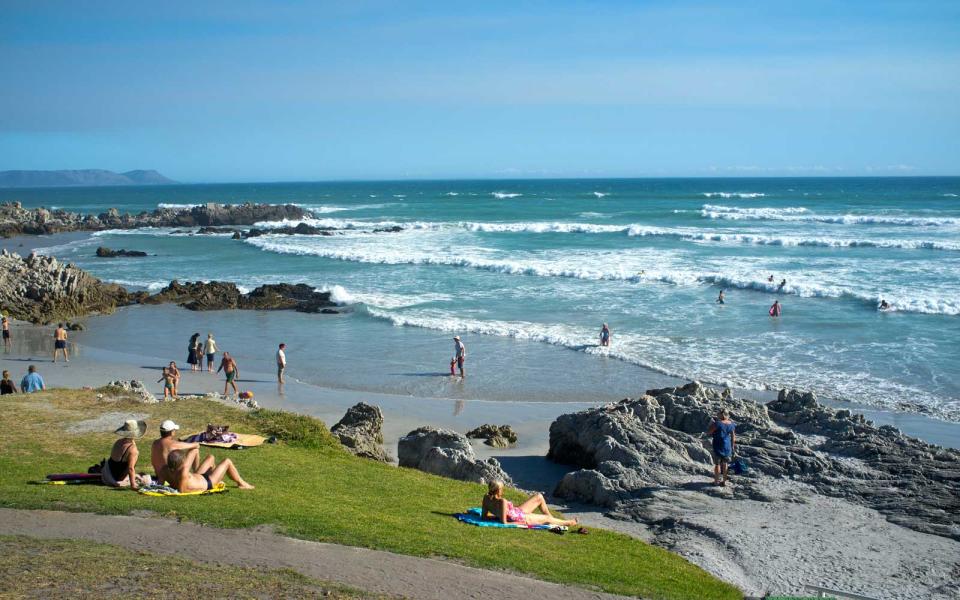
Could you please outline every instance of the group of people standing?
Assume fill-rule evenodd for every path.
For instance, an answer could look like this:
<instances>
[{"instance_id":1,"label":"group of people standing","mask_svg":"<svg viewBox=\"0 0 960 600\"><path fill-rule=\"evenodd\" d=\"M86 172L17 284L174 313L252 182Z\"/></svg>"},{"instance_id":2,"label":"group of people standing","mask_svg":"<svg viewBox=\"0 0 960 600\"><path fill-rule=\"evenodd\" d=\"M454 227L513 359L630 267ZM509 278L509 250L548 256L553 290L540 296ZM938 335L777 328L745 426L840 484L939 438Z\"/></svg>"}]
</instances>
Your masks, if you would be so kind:
<instances>
[{"instance_id":1,"label":"group of people standing","mask_svg":"<svg viewBox=\"0 0 960 600\"><path fill-rule=\"evenodd\" d=\"M211 331L205 341L200 341L200 333L195 333L189 338L187 361L193 372L202 372L206 360L206 372L213 372L213 366L216 361L216 355L221 351ZM236 359L227 352L222 352L220 363L216 370L217 374L223 371L225 378L223 395L232 390L232 395L241 395L238 385L239 369ZM175 361L171 361L168 366L164 367L161 377L158 381L164 383L164 398L170 397L177 398L181 375ZM285 374L287 363L285 350L286 344L281 342L275 355L278 383L282 386L285 382Z\"/></svg>"}]
</instances>

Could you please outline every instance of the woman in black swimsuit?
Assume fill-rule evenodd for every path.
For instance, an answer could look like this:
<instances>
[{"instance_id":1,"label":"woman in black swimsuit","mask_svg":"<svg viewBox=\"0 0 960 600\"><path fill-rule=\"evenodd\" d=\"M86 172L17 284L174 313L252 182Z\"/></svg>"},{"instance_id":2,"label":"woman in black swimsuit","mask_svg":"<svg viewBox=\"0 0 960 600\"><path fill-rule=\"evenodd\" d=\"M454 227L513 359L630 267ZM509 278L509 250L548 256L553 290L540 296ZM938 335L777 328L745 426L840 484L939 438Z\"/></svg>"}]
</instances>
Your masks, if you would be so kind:
<instances>
[{"instance_id":1,"label":"woman in black swimsuit","mask_svg":"<svg viewBox=\"0 0 960 600\"><path fill-rule=\"evenodd\" d=\"M201 360L201 356L198 350L199 340L200 333L194 333L191 337L188 344L188 355L187 362L190 364L192 372L198 370Z\"/></svg>"},{"instance_id":2,"label":"woman in black swimsuit","mask_svg":"<svg viewBox=\"0 0 960 600\"><path fill-rule=\"evenodd\" d=\"M138 476L136 472L136 465L139 453L135 439L142 437L147 429L145 421L128 420L114 432L121 436L114 444L102 472L102 480L108 485L116 487L130 487L136 491L141 483L146 484L150 483L148 476Z\"/></svg>"}]
</instances>

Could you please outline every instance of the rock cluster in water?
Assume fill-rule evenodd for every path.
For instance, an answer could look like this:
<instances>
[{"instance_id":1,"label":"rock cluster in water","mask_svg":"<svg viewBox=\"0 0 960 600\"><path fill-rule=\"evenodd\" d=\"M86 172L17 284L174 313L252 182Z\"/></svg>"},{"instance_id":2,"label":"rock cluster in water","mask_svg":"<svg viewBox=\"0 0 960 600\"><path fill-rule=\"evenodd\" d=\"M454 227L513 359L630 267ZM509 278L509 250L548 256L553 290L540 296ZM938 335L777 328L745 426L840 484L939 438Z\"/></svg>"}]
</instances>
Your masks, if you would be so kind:
<instances>
[{"instance_id":1,"label":"rock cluster in water","mask_svg":"<svg viewBox=\"0 0 960 600\"><path fill-rule=\"evenodd\" d=\"M383 414L380 408L363 403L358 403L349 409L341 420L331 428L331 432L349 452L358 456L384 462L392 462L383 447L382 427L384 420Z\"/></svg>"},{"instance_id":2,"label":"rock cluster in water","mask_svg":"<svg viewBox=\"0 0 960 600\"><path fill-rule=\"evenodd\" d=\"M213 203L187 208L160 208L150 212L145 211L135 215L121 213L114 208L98 215L85 215L60 209L52 210L44 208L26 209L18 202L0 204L0 236L7 237L20 234L49 234L74 231L97 231L109 229L131 229L143 227L212 227L236 225L250 225L265 221L300 220L311 214L301 207L292 204L280 205L254 204L226 205Z\"/></svg>"},{"instance_id":3,"label":"rock cluster in water","mask_svg":"<svg viewBox=\"0 0 960 600\"><path fill-rule=\"evenodd\" d=\"M140 251L122 249L116 250L101 246L96 249L96 256L102 258L127 257L144 257L148 256L146 252Z\"/></svg>"},{"instance_id":4,"label":"rock cluster in water","mask_svg":"<svg viewBox=\"0 0 960 600\"><path fill-rule=\"evenodd\" d=\"M960 452L907 437L891 426L876 427L861 416L820 406L812 393L781 390L778 399L765 405L731 396L693 383L682 387L650 390L643 396L559 417L551 424L549 458L557 462L576 465L583 469L566 474L555 490L556 496L597 504L640 517L645 513L644 501L661 489L687 485L693 475L708 481L713 474L709 439L704 435L714 415L723 407L737 424L737 451L749 464L749 474L737 478L733 496L774 502L764 486L764 478L787 478L807 484L820 494L846 499L878 510L890 521L915 530L960 540Z\"/></svg>"},{"instance_id":5,"label":"rock cluster in water","mask_svg":"<svg viewBox=\"0 0 960 600\"><path fill-rule=\"evenodd\" d=\"M485 444L497 448L506 448L514 444L518 441L518 436L509 425L503 425L497 426L489 424L484 424L466 433L466 437L476 439L483 439Z\"/></svg>"},{"instance_id":6,"label":"rock cluster in water","mask_svg":"<svg viewBox=\"0 0 960 600\"><path fill-rule=\"evenodd\" d=\"M432 427L421 427L401 438L398 443L398 457L400 466L414 468L433 474L455 479L483 483L497 480L510 484L512 479L505 473L496 459L490 458L484 461L477 458L468 439L463 435L454 431Z\"/></svg>"},{"instance_id":7,"label":"rock cluster in water","mask_svg":"<svg viewBox=\"0 0 960 600\"><path fill-rule=\"evenodd\" d=\"M62 263L53 257L32 254L26 258L3 250L0 254L0 308L4 314L14 318L41 324L71 319L92 313L113 311L116 307L129 303L132 297L125 289L117 285L107 284L69 263Z\"/></svg>"},{"instance_id":8,"label":"rock cluster in water","mask_svg":"<svg viewBox=\"0 0 960 600\"><path fill-rule=\"evenodd\" d=\"M190 310L216 310L239 309L262 310L293 310L310 313L325 312L335 312L336 303L332 302L330 292L318 292L312 287L305 284L269 284L261 286L244 295L234 283L217 281L205 282L187 282L182 284L175 280L165 288L151 296L139 299L140 303L149 304L174 303Z\"/></svg>"}]
</instances>

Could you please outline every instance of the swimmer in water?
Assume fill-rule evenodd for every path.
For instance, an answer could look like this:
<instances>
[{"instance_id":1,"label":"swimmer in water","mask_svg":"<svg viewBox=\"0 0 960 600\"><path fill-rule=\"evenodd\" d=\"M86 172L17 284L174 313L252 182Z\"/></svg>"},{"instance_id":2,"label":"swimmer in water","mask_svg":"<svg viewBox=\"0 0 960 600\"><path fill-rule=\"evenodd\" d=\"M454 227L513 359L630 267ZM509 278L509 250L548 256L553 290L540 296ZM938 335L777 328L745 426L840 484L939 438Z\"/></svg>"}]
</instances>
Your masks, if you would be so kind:
<instances>
[{"instance_id":1,"label":"swimmer in water","mask_svg":"<svg viewBox=\"0 0 960 600\"><path fill-rule=\"evenodd\" d=\"M768 282L771 282L771 284L774 280L774 275L770 274L768 278Z\"/></svg>"},{"instance_id":2,"label":"swimmer in water","mask_svg":"<svg viewBox=\"0 0 960 600\"><path fill-rule=\"evenodd\" d=\"M783 290L787 282L785 278L780 282L778 289L778 292Z\"/></svg>"},{"instance_id":3,"label":"swimmer in water","mask_svg":"<svg viewBox=\"0 0 960 600\"><path fill-rule=\"evenodd\" d=\"M885 299L881 299L878 309L879 310L883 311L888 310L892 307L890 305Z\"/></svg>"},{"instance_id":4,"label":"swimmer in water","mask_svg":"<svg viewBox=\"0 0 960 600\"><path fill-rule=\"evenodd\" d=\"M610 339L611 333L607 323L603 323L602 328L600 334L600 345L606 347L610 346Z\"/></svg>"},{"instance_id":5,"label":"swimmer in water","mask_svg":"<svg viewBox=\"0 0 960 600\"><path fill-rule=\"evenodd\" d=\"M725 295L724 290L721 290L718 297L716 301L716 303L721 304L725 304Z\"/></svg>"}]
</instances>

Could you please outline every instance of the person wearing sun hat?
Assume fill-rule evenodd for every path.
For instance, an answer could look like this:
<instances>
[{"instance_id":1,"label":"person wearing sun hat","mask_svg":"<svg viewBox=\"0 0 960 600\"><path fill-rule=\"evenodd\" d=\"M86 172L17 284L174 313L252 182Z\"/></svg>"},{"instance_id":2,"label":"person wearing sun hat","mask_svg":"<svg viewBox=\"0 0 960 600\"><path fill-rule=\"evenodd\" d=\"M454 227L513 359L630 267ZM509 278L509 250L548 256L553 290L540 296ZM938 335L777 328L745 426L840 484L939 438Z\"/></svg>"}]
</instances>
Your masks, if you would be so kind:
<instances>
[{"instance_id":1,"label":"person wearing sun hat","mask_svg":"<svg viewBox=\"0 0 960 600\"><path fill-rule=\"evenodd\" d=\"M201 464L199 460L199 444L179 441L174 434L182 428L173 421L168 419L160 424L160 437L152 443L151 452L151 462L158 482L171 481L166 467L170 451L179 450L187 451L197 449L194 461L194 471L203 472L213 466L214 458L210 456Z\"/></svg>"},{"instance_id":2,"label":"person wearing sun hat","mask_svg":"<svg viewBox=\"0 0 960 600\"><path fill-rule=\"evenodd\" d=\"M139 455L136 440L145 434L147 426L145 421L132 419L124 422L115 432L120 437L114 444L102 470L102 476L104 483L116 487L129 487L136 490L140 484L147 484L151 481L149 476L138 476L136 472L136 466Z\"/></svg>"},{"instance_id":3,"label":"person wearing sun hat","mask_svg":"<svg viewBox=\"0 0 960 600\"><path fill-rule=\"evenodd\" d=\"M466 349L459 336L455 336L453 337L455 353L455 360L458 367L461 379L465 377L464 363L466 359Z\"/></svg>"}]
</instances>

